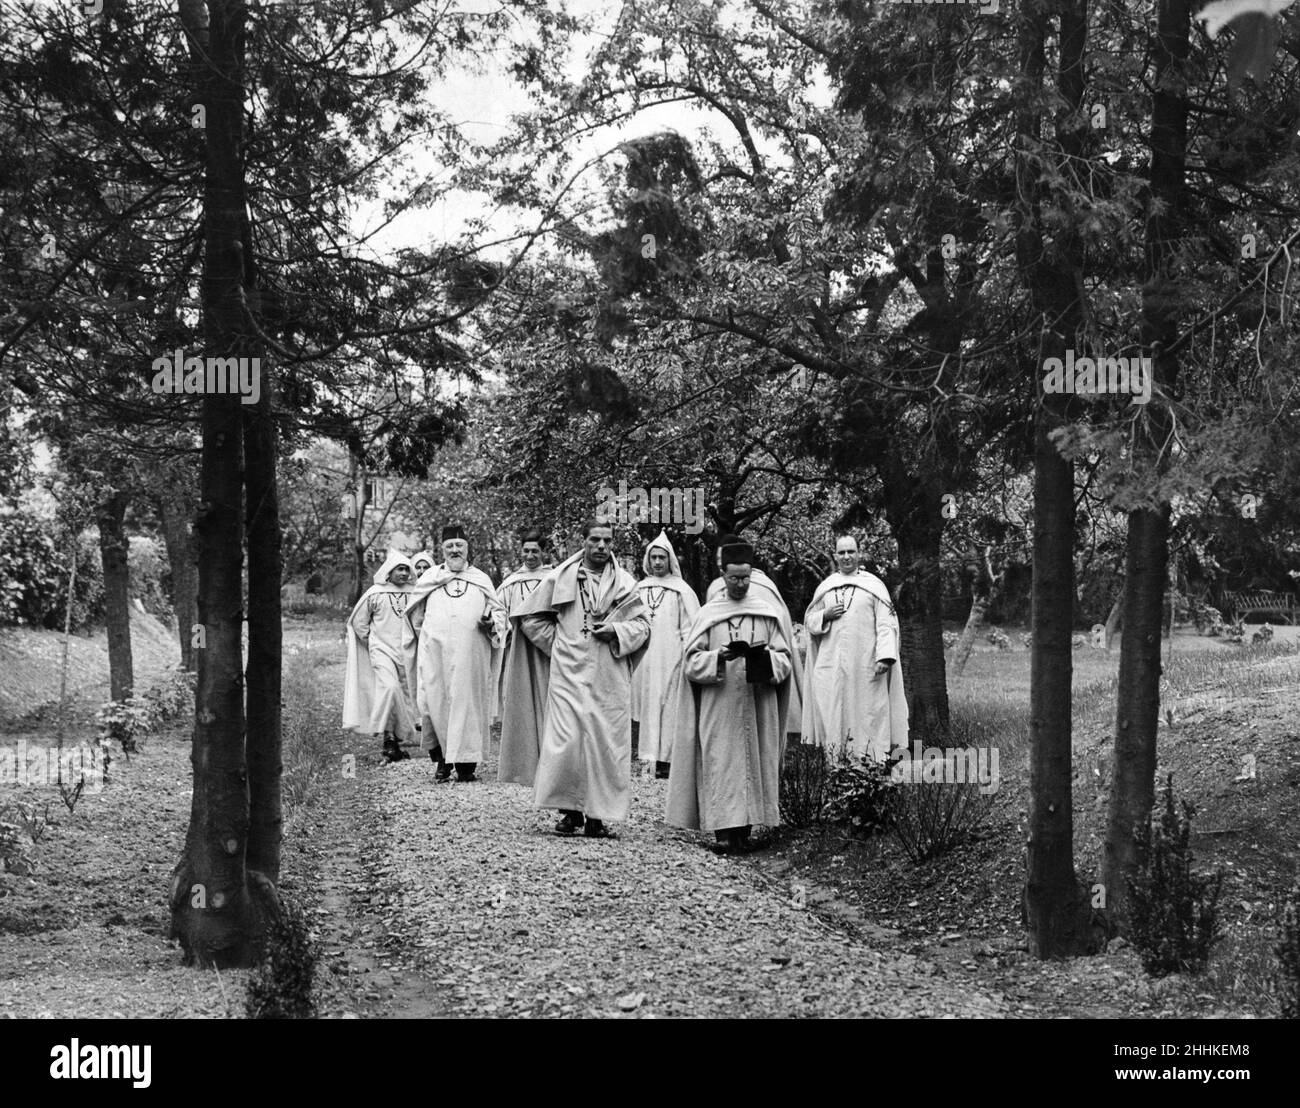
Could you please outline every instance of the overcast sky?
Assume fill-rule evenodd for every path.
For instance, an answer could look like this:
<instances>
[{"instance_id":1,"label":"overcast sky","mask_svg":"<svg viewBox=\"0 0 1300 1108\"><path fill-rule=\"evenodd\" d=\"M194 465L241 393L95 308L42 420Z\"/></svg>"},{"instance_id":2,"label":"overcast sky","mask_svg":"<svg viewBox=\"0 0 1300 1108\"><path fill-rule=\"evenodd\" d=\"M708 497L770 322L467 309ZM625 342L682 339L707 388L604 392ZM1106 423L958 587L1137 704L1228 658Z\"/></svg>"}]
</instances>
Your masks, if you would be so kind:
<instances>
[{"instance_id":1,"label":"overcast sky","mask_svg":"<svg viewBox=\"0 0 1300 1108\"><path fill-rule=\"evenodd\" d=\"M476 141L491 142L500 138L512 114L526 111L530 105L523 89L505 68L505 59L497 57L477 72L462 67L434 86L432 93L437 103ZM727 123L716 113L677 103L639 113L633 120L588 134L573 150L576 165L629 139L672 129L694 140L707 130L726 143L735 139ZM402 247L427 245L430 240L448 241L461 233L469 220L486 216L489 211L482 196L459 193L428 209L408 212L376 235L370 246L381 255ZM568 0L566 7L571 13L596 17L596 33L576 43L567 68L575 78L587 70L586 59L614 29L622 5L620 0ZM536 216L501 212L494 217L494 230L501 234L536 224ZM377 204L358 207L356 225L359 232L381 223L382 212ZM748 14L741 0L731 0L725 6L739 19L748 21ZM494 0L462 0L460 7L496 7ZM430 174L440 171L431 156L419 165ZM509 245L486 253L499 259L511 254ZM829 96L824 85L812 94L823 103Z\"/></svg>"}]
</instances>

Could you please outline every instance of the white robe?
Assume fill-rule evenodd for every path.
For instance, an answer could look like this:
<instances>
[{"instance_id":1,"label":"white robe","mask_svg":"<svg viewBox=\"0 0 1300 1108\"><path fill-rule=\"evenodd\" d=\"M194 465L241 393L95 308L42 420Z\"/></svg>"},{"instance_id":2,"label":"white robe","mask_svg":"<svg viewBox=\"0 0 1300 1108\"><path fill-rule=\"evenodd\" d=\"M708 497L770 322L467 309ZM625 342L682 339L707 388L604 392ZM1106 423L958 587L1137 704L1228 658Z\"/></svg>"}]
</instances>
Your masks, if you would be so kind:
<instances>
[{"instance_id":1,"label":"white robe","mask_svg":"<svg viewBox=\"0 0 1300 1108\"><path fill-rule=\"evenodd\" d=\"M428 750L437 742L447 763L477 763L484 760L490 744L490 705L493 656L503 641L507 619L486 574L471 566L456 574L439 565L423 574L414 591L406 618L418 633L415 669L418 712L422 721L421 749ZM491 628L485 632L478 622L485 613L491 616Z\"/></svg>"},{"instance_id":2,"label":"white robe","mask_svg":"<svg viewBox=\"0 0 1300 1108\"><path fill-rule=\"evenodd\" d=\"M534 570L523 568L507 576L496 590L497 597L503 605L508 620L518 612L523 603L552 567L544 566ZM505 646L494 655L492 690L492 722L502 721L502 706L507 658L517 638L511 625L507 627Z\"/></svg>"},{"instance_id":3,"label":"white robe","mask_svg":"<svg viewBox=\"0 0 1300 1108\"><path fill-rule=\"evenodd\" d=\"M683 664L686 634L699 609L699 603L694 592L682 578L675 552L663 532L646 547L642 567L647 576L637 586L648 613L651 626L649 643L633 675L631 718L638 723L638 758L646 762L671 762L674 737L675 701L671 699ZM650 574L649 555L655 549L663 549L669 557L669 573L663 577Z\"/></svg>"},{"instance_id":4,"label":"white robe","mask_svg":"<svg viewBox=\"0 0 1300 1108\"><path fill-rule=\"evenodd\" d=\"M758 595L765 595L777 610L780 616L783 634L793 650L796 642L792 618L787 605L773 580L765 573L756 567L751 567L750 594L759 589ZM803 684L803 667L795 665L788 692L788 706L783 726L783 733L798 733L801 726L804 693ZM717 577L709 584L706 595L706 603L726 594L723 577Z\"/></svg>"},{"instance_id":5,"label":"white robe","mask_svg":"<svg viewBox=\"0 0 1300 1108\"><path fill-rule=\"evenodd\" d=\"M893 748L907 746L908 712L899 660L899 625L885 585L872 574L860 570L851 576L835 572L818 586L804 619L809 641L804 687L803 742L820 744L836 758L844 749L853 756L883 762ZM838 602L847 609L838 620L826 621L824 608ZM885 674L875 674L876 662L893 659L894 663Z\"/></svg>"},{"instance_id":6,"label":"white robe","mask_svg":"<svg viewBox=\"0 0 1300 1108\"><path fill-rule=\"evenodd\" d=\"M630 805L630 691L633 660L649 638L649 622L632 577L610 560L598 580L588 581L585 596L578 571L584 555L579 551L550 572L525 603L519 617L521 629L551 659L544 727L534 785L534 803L536 807L578 811L599 820L626 820ZM590 627L603 620L616 633L613 641L604 643L590 634Z\"/></svg>"},{"instance_id":7,"label":"white robe","mask_svg":"<svg viewBox=\"0 0 1300 1108\"><path fill-rule=\"evenodd\" d=\"M509 610L509 627L506 647L500 654L501 729L497 780L530 786L534 784L543 731L549 683L549 657L529 639L520 626L520 614L527 599L550 571L550 566L534 571L523 570L507 579L498 590L498 597Z\"/></svg>"},{"instance_id":8,"label":"white robe","mask_svg":"<svg viewBox=\"0 0 1300 1108\"><path fill-rule=\"evenodd\" d=\"M412 742L415 736L415 717L405 680L410 641L406 634L404 612L411 595L411 587L389 584L387 579L395 565L410 564L401 556L391 554L375 575L375 583L362 596L352 611L347 622L348 649L345 676L343 727L349 731L370 734L393 733L400 742Z\"/></svg>"},{"instance_id":9,"label":"white robe","mask_svg":"<svg viewBox=\"0 0 1300 1108\"><path fill-rule=\"evenodd\" d=\"M678 683L677 744L671 768L665 818L670 825L708 831L780 823L779 796L782 731L792 670L791 646L782 629L779 612L763 592L755 593L751 586L750 594L738 602L723 594L702 607L691 627L685 657L684 680ZM748 683L744 657L725 662L719 652L733 638L767 645L773 675L769 684Z\"/></svg>"}]
</instances>

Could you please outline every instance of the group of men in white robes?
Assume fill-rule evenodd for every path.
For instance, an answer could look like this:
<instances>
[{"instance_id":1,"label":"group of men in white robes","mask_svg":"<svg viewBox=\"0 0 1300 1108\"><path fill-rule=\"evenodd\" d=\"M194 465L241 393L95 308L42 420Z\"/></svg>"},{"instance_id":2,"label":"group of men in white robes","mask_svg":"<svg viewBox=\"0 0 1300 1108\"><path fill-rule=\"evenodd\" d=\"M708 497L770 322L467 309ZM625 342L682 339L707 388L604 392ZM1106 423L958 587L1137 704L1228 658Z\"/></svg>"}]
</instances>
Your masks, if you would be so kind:
<instances>
[{"instance_id":1,"label":"group of men in white robes","mask_svg":"<svg viewBox=\"0 0 1300 1108\"><path fill-rule=\"evenodd\" d=\"M343 723L346 729L383 736L385 760L396 761L408 756L401 744L413 742L415 734L435 765L435 781L447 781L454 770L459 781L474 781L477 764L483 760L489 747L494 659L505 641L507 613L486 573L469 564L469 545L463 528L453 525L442 529L442 562L434 565L432 556L422 551L414 561L427 567L415 578L416 565L400 554L390 554L376 574L374 585L360 598L348 620L348 650Z\"/></svg>"},{"instance_id":2,"label":"group of men in white robes","mask_svg":"<svg viewBox=\"0 0 1300 1108\"><path fill-rule=\"evenodd\" d=\"M665 819L671 825L714 832L720 852L744 852L754 825L778 825L780 766L787 733L840 755L880 761L907 742L907 708L898 663L899 625L883 581L860 568L856 541L844 535L835 542L836 571L818 586L804 619L808 657L801 658L790 613L774 582L756 567L753 547L730 535L719 546L719 576L701 607L664 532L646 546L639 583L615 561L613 528L595 518L583 527L582 548L555 567L544 564L544 541L537 531L523 535L523 566L494 590L487 575L469 565L464 531L453 527L443 532L443 560L405 584L414 567L399 555L390 556L350 617L346 726L384 736L386 757L416 730L437 767L436 778L470 780L488 750L490 721L501 719L498 780L532 786L534 806L558 811L557 835L613 838L607 824L627 819L630 805L633 722L638 726L639 758L668 780Z\"/></svg>"}]
</instances>

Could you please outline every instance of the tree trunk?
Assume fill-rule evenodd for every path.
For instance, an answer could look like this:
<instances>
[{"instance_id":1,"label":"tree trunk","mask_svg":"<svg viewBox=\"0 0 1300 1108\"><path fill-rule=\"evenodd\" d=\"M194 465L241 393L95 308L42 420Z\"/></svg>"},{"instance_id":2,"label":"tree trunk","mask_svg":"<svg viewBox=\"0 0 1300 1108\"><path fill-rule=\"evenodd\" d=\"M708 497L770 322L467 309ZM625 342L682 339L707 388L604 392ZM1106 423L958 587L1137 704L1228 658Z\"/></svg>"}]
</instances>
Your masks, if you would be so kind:
<instances>
[{"instance_id":1,"label":"tree trunk","mask_svg":"<svg viewBox=\"0 0 1300 1108\"><path fill-rule=\"evenodd\" d=\"M278 911L273 885L246 871L249 801L245 745L242 658L242 411L239 395L207 395L202 402L201 500L195 529L198 546L198 618L205 629L206 646L199 654L192 764L194 779L191 819L170 892L172 937L179 938L188 962L220 968L253 964L268 916ZM198 100L205 105L204 256L201 295L208 356L246 356L251 348L243 315L244 291L241 227L246 201L242 161L244 0L207 0L206 50L187 20L192 57L202 61Z\"/></svg>"},{"instance_id":2,"label":"tree trunk","mask_svg":"<svg viewBox=\"0 0 1300 1108\"><path fill-rule=\"evenodd\" d=\"M1158 726L1161 630L1168 552L1170 506L1164 502L1157 510L1143 509L1129 512L1122 636L1116 711L1114 765L1102 875L1112 924L1119 931L1126 929L1130 879L1138 857L1133 825L1147 823L1153 804ZM1146 278L1143 288L1142 336L1144 349L1150 351L1154 381L1144 429L1134 446L1135 461L1159 473L1166 466L1164 446L1171 429L1165 398L1172 390L1178 371L1177 357L1165 353L1177 331L1179 300L1176 293L1180 229L1178 211L1183 192L1188 107L1183 94L1190 25L1187 0L1158 0L1155 50L1156 64L1151 131L1151 206L1146 229Z\"/></svg>"},{"instance_id":3,"label":"tree trunk","mask_svg":"<svg viewBox=\"0 0 1300 1108\"><path fill-rule=\"evenodd\" d=\"M1121 594L1113 604L1105 624L1105 649L1109 653L1116 632L1120 625L1123 605L1123 592L1121 588Z\"/></svg>"},{"instance_id":4,"label":"tree trunk","mask_svg":"<svg viewBox=\"0 0 1300 1108\"><path fill-rule=\"evenodd\" d=\"M953 650L950 671L953 679L961 676L970 655L976 635L983 624L985 615L992 598L991 591L987 590L973 597L971 609L961 635Z\"/></svg>"},{"instance_id":5,"label":"tree trunk","mask_svg":"<svg viewBox=\"0 0 1300 1108\"><path fill-rule=\"evenodd\" d=\"M926 714L927 734L938 739L949 732L950 721L946 671L942 633L941 523L942 491L934 481L918 481L915 472L901 472L903 459L899 457L897 467L884 457L881 463L887 517L898 545L900 580L893 597L900 624L900 660L911 717Z\"/></svg>"},{"instance_id":6,"label":"tree trunk","mask_svg":"<svg viewBox=\"0 0 1300 1108\"><path fill-rule=\"evenodd\" d=\"M250 821L247 866L272 884L278 884L282 827L281 796L281 669L282 647L281 606L281 541L276 469L278 435L271 408L272 383L268 373L262 373L260 402L244 412L246 464L245 471L249 562L248 583L248 616L247 715Z\"/></svg>"},{"instance_id":7,"label":"tree trunk","mask_svg":"<svg viewBox=\"0 0 1300 1108\"><path fill-rule=\"evenodd\" d=\"M191 532L192 506L188 488L179 479L167 482L158 499L170 569L171 585L171 601L176 620L183 669L190 672L196 670L196 659L194 647L197 618L196 596L197 592L197 574Z\"/></svg>"},{"instance_id":8,"label":"tree trunk","mask_svg":"<svg viewBox=\"0 0 1300 1108\"><path fill-rule=\"evenodd\" d=\"M367 469L357 464L353 459L353 471L356 491L354 495L356 510L353 539L354 565L352 600L354 605L368 586L365 559L365 553L368 545L364 539L364 526L365 514L369 501L367 481Z\"/></svg>"},{"instance_id":9,"label":"tree trunk","mask_svg":"<svg viewBox=\"0 0 1300 1108\"><path fill-rule=\"evenodd\" d=\"M1061 455L1049 435L1064 422L1064 407L1038 383L1035 442L1031 671L1031 789L1027 875L1023 899L1031 952L1038 958L1061 958L1088 952L1094 945L1089 899L1073 866L1071 685L1072 677L1074 491L1072 463ZM1052 255L1046 253L1041 221L1043 174L1032 157L1040 128L1037 99L1042 93L1046 20L1041 8L1031 4L1021 11L1020 62L1025 81L1024 106L1018 112L1019 149L1016 172L1022 201L1017 237L1018 260L1043 328L1041 343L1043 357L1061 356L1073 344L1081 323L1082 256L1077 237L1069 229L1057 232ZM1057 118L1056 133L1063 161L1082 154L1079 111L1083 96L1087 19L1086 0L1065 0L1061 3L1059 92L1065 104ZM1041 381L1041 366L1035 363L1031 372Z\"/></svg>"},{"instance_id":10,"label":"tree trunk","mask_svg":"<svg viewBox=\"0 0 1300 1108\"><path fill-rule=\"evenodd\" d=\"M1169 516L1167 505L1161 512L1130 512L1127 544L1123 626L1117 696L1114 757L1102 878L1107 894L1107 910L1113 927L1122 932L1127 922L1128 890L1127 879L1136 864L1137 848L1134 827L1148 823L1153 803L1159 700L1161 630Z\"/></svg>"},{"instance_id":11,"label":"tree trunk","mask_svg":"<svg viewBox=\"0 0 1300 1108\"><path fill-rule=\"evenodd\" d=\"M120 491L98 505L96 513L104 581L106 622L110 673L111 700L124 701L133 695L133 667L130 622L129 542L123 526L128 497Z\"/></svg>"}]
</instances>

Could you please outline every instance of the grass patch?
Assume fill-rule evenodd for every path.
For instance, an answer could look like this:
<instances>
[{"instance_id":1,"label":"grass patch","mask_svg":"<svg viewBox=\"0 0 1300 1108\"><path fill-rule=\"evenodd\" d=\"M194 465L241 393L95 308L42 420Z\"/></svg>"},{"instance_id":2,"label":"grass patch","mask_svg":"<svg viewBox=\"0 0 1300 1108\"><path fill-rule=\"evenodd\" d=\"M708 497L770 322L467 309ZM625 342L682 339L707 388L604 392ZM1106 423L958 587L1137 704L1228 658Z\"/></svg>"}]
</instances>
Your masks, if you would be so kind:
<instances>
[{"instance_id":1,"label":"grass patch","mask_svg":"<svg viewBox=\"0 0 1300 1108\"><path fill-rule=\"evenodd\" d=\"M1233 927L1225 930L1223 940L1211 959L1197 987L1225 1007L1247 1011L1264 1018L1277 1018L1276 997L1278 962L1274 952L1275 936L1257 927Z\"/></svg>"},{"instance_id":2,"label":"grass patch","mask_svg":"<svg viewBox=\"0 0 1300 1108\"><path fill-rule=\"evenodd\" d=\"M288 657L283 676L282 701L282 796L285 821L290 821L324 791L328 776L335 768L334 757L326 747L324 737L340 729L334 703L334 690L327 686L320 672L323 663L336 653L330 644L303 649Z\"/></svg>"}]
</instances>

